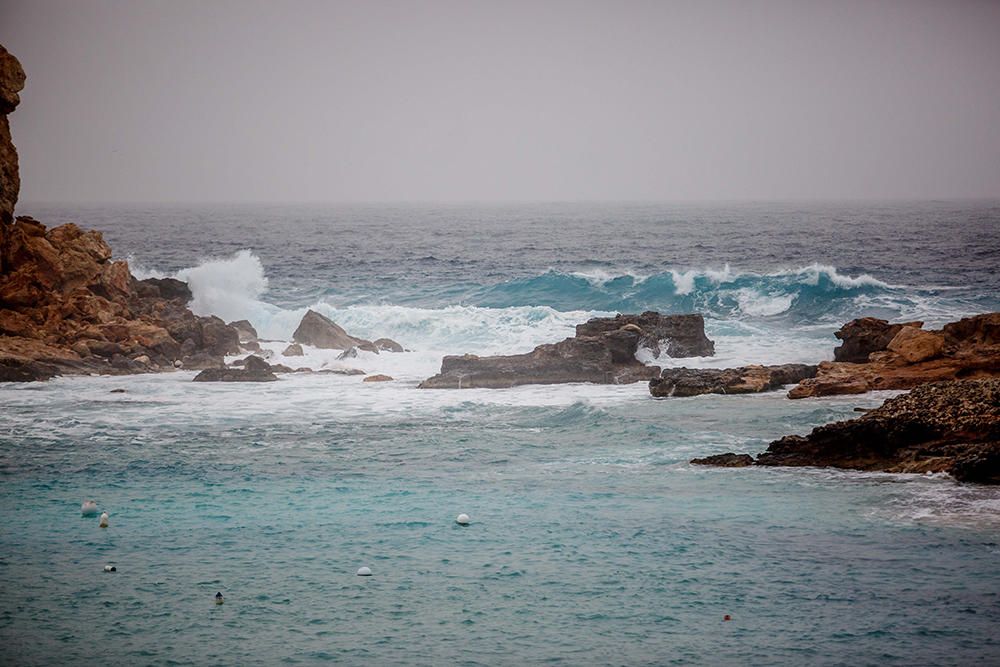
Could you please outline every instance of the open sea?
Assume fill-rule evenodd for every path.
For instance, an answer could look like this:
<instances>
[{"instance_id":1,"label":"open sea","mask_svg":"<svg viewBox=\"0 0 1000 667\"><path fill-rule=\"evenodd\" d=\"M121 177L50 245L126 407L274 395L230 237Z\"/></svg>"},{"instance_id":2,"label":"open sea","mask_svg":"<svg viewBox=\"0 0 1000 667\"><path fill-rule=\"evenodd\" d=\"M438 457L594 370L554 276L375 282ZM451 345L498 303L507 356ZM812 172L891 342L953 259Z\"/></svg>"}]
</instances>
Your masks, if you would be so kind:
<instances>
[{"instance_id":1,"label":"open sea","mask_svg":"<svg viewBox=\"0 0 1000 667\"><path fill-rule=\"evenodd\" d=\"M804 469L713 469L688 465L692 457L728 451L758 453L771 441L879 405L890 393L790 401L782 393L653 400L645 386L554 385L495 390L417 390L418 382L438 371L443 354L510 354L562 339L588 317L625 312L703 313L716 358L659 360L661 364L718 367L831 359L838 326L857 316L923 321L930 327L1000 307L1000 202L258 206L20 205L19 211L52 226L70 221L99 231L138 277L175 276L190 282L195 313L252 321L274 361L317 369L350 366L393 376L394 382L365 384L356 376L292 374L268 384L194 384L191 371L128 377L65 377L45 383L0 385L0 665L258 665L338 663L372 665L1000 665L1000 489L958 484L946 475L914 476ZM308 349L305 358L280 355L308 307L325 314L356 336L395 338L409 351L336 360L338 352ZM111 515L107 530L79 511L88 497Z\"/></svg>"}]
</instances>

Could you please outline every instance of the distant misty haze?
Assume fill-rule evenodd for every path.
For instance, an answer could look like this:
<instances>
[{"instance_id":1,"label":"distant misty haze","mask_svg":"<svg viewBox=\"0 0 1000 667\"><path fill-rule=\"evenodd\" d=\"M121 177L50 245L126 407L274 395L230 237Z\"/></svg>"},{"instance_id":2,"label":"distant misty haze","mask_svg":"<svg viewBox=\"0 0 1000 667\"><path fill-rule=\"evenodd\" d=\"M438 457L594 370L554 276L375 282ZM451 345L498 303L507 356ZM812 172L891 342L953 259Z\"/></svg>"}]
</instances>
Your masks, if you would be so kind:
<instances>
[{"instance_id":1,"label":"distant misty haze","mask_svg":"<svg viewBox=\"0 0 1000 667\"><path fill-rule=\"evenodd\" d=\"M11 126L21 157L22 201L278 202L970 198L1000 197L1000 2L846 1L691 2L505 1L294 2L220 1L0 0L0 42L22 61L29 79Z\"/></svg>"}]
</instances>

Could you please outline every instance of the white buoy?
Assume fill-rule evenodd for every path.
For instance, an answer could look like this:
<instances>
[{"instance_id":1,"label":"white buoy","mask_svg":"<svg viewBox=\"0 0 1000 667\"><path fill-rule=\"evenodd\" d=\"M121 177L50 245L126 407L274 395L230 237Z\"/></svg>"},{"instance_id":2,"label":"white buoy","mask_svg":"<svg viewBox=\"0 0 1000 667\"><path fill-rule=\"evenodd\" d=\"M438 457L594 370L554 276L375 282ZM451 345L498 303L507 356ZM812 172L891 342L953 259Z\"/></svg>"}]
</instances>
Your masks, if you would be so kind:
<instances>
[{"instance_id":1,"label":"white buoy","mask_svg":"<svg viewBox=\"0 0 1000 667\"><path fill-rule=\"evenodd\" d=\"M95 501L91 500L85 500L82 504L81 508L81 512L82 516L86 517L90 517L98 515L98 507Z\"/></svg>"},{"instance_id":2,"label":"white buoy","mask_svg":"<svg viewBox=\"0 0 1000 667\"><path fill-rule=\"evenodd\" d=\"M457 524L464 526L468 525L470 522L470 517L464 513L460 513L455 520Z\"/></svg>"},{"instance_id":3,"label":"white buoy","mask_svg":"<svg viewBox=\"0 0 1000 667\"><path fill-rule=\"evenodd\" d=\"M224 597L221 592L217 592L216 596L215 597L215 604L220 605L224 603Z\"/></svg>"},{"instance_id":4,"label":"white buoy","mask_svg":"<svg viewBox=\"0 0 1000 667\"><path fill-rule=\"evenodd\" d=\"M109 524L109 515L105 510L100 516L99 523L99 527L103 528L107 528Z\"/></svg>"},{"instance_id":5,"label":"white buoy","mask_svg":"<svg viewBox=\"0 0 1000 667\"><path fill-rule=\"evenodd\" d=\"M104 572L108 573L117 571L116 567L112 565L105 565L104 568Z\"/></svg>"},{"instance_id":6,"label":"white buoy","mask_svg":"<svg viewBox=\"0 0 1000 667\"><path fill-rule=\"evenodd\" d=\"M365 565L357 570L357 576L372 576L372 572L370 568Z\"/></svg>"}]
</instances>

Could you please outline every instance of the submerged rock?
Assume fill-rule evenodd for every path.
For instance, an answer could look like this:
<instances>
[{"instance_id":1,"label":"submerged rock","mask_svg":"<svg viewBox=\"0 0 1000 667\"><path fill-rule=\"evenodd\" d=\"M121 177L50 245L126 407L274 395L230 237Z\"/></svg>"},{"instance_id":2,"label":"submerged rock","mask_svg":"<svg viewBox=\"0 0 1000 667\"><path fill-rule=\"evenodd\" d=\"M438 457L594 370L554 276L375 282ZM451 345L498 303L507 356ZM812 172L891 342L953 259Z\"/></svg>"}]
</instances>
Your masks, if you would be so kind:
<instances>
[{"instance_id":1,"label":"submerged rock","mask_svg":"<svg viewBox=\"0 0 1000 667\"><path fill-rule=\"evenodd\" d=\"M249 356L244 360L245 362L242 368L212 368L204 370L195 377L192 381L201 382L268 382L278 380L272 368L266 361L256 356Z\"/></svg>"},{"instance_id":2,"label":"submerged rock","mask_svg":"<svg viewBox=\"0 0 1000 667\"><path fill-rule=\"evenodd\" d=\"M889 399L880 407L856 419L817 427L807 436L787 436L771 443L766 451L757 458L756 465L783 466L827 466L861 470L911 473L948 472L961 481L1000 483L1000 378L977 380L963 380L926 384L904 395Z\"/></svg>"},{"instance_id":3,"label":"submerged rock","mask_svg":"<svg viewBox=\"0 0 1000 667\"><path fill-rule=\"evenodd\" d=\"M388 382L395 380L390 376L382 374L375 374L377 375L366 376L362 381L366 383Z\"/></svg>"},{"instance_id":4,"label":"submerged rock","mask_svg":"<svg viewBox=\"0 0 1000 667\"><path fill-rule=\"evenodd\" d=\"M873 320L876 324L866 323L864 331L882 331L880 342L891 332L896 331L882 347L869 353L864 363L846 362L820 362L815 378L805 380L789 392L790 398L862 393L873 390L909 389L926 383L948 380L1000 376L1000 313L989 313L967 318L945 325L941 331L925 331L919 328L920 322L889 326L882 320ZM861 319L844 326L840 333L847 329L856 330ZM846 337L844 342L856 341L856 337Z\"/></svg>"},{"instance_id":5,"label":"submerged rock","mask_svg":"<svg viewBox=\"0 0 1000 667\"><path fill-rule=\"evenodd\" d=\"M635 355L640 346L664 346L675 353L712 354L715 346L704 336L703 320L700 315L664 315L648 312L641 315L622 315L612 318L595 318L577 327L576 336L557 343L541 345L527 354L486 357L474 355L444 356L440 373L422 382L419 388L505 388L519 385L588 382L603 384L623 384L658 378L660 374L659 366L648 366L637 360Z\"/></svg>"},{"instance_id":6,"label":"submerged rock","mask_svg":"<svg viewBox=\"0 0 1000 667\"><path fill-rule=\"evenodd\" d=\"M378 338L373 343L376 348L381 351L386 351L396 353L404 352L404 348L397 342L388 338Z\"/></svg>"},{"instance_id":7,"label":"submerged rock","mask_svg":"<svg viewBox=\"0 0 1000 667\"><path fill-rule=\"evenodd\" d=\"M730 369L703 369L669 368L664 369L660 377L649 381L649 392L656 397L684 397L710 393L719 394L735 394L756 393L773 390L815 376L818 367L802 364L787 364L772 366L748 366Z\"/></svg>"}]
</instances>

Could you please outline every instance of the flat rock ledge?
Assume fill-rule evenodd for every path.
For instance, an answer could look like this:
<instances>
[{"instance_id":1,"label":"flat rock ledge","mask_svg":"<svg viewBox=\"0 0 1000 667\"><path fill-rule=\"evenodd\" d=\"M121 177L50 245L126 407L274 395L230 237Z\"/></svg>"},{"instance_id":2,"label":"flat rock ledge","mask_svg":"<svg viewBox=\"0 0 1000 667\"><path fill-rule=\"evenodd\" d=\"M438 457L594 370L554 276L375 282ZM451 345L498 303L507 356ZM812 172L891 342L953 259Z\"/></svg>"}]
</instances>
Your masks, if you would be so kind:
<instances>
[{"instance_id":1,"label":"flat rock ledge","mask_svg":"<svg viewBox=\"0 0 1000 667\"><path fill-rule=\"evenodd\" d=\"M418 388L506 388L520 385L588 382L599 384L624 384L651 380L660 376L661 367L645 365L635 357L639 347L645 347L657 354L664 352L671 356L709 356L714 354L714 344L704 335L704 320L700 314L662 315L651 311L636 315L621 315L611 318L594 318L576 327L576 335L557 343L541 345L527 354L485 357L470 354L444 357L440 373L422 382Z\"/></svg>"},{"instance_id":2,"label":"flat rock ledge","mask_svg":"<svg viewBox=\"0 0 1000 667\"><path fill-rule=\"evenodd\" d=\"M795 384L816 375L817 366L801 364L786 364L769 366L754 365L728 369L703 369L671 368L664 369L659 377L649 381L649 391L653 397L687 397L705 394L738 394L757 393L774 390L789 384Z\"/></svg>"},{"instance_id":3,"label":"flat rock ledge","mask_svg":"<svg viewBox=\"0 0 1000 667\"><path fill-rule=\"evenodd\" d=\"M949 381L922 385L907 394L889 399L880 407L856 419L837 422L815 428L808 436L789 435L775 441L753 463L759 466L810 466L899 473L947 472L959 481L1000 485L1000 379L986 379ZM699 464L716 465L734 454L691 460Z\"/></svg>"}]
</instances>

